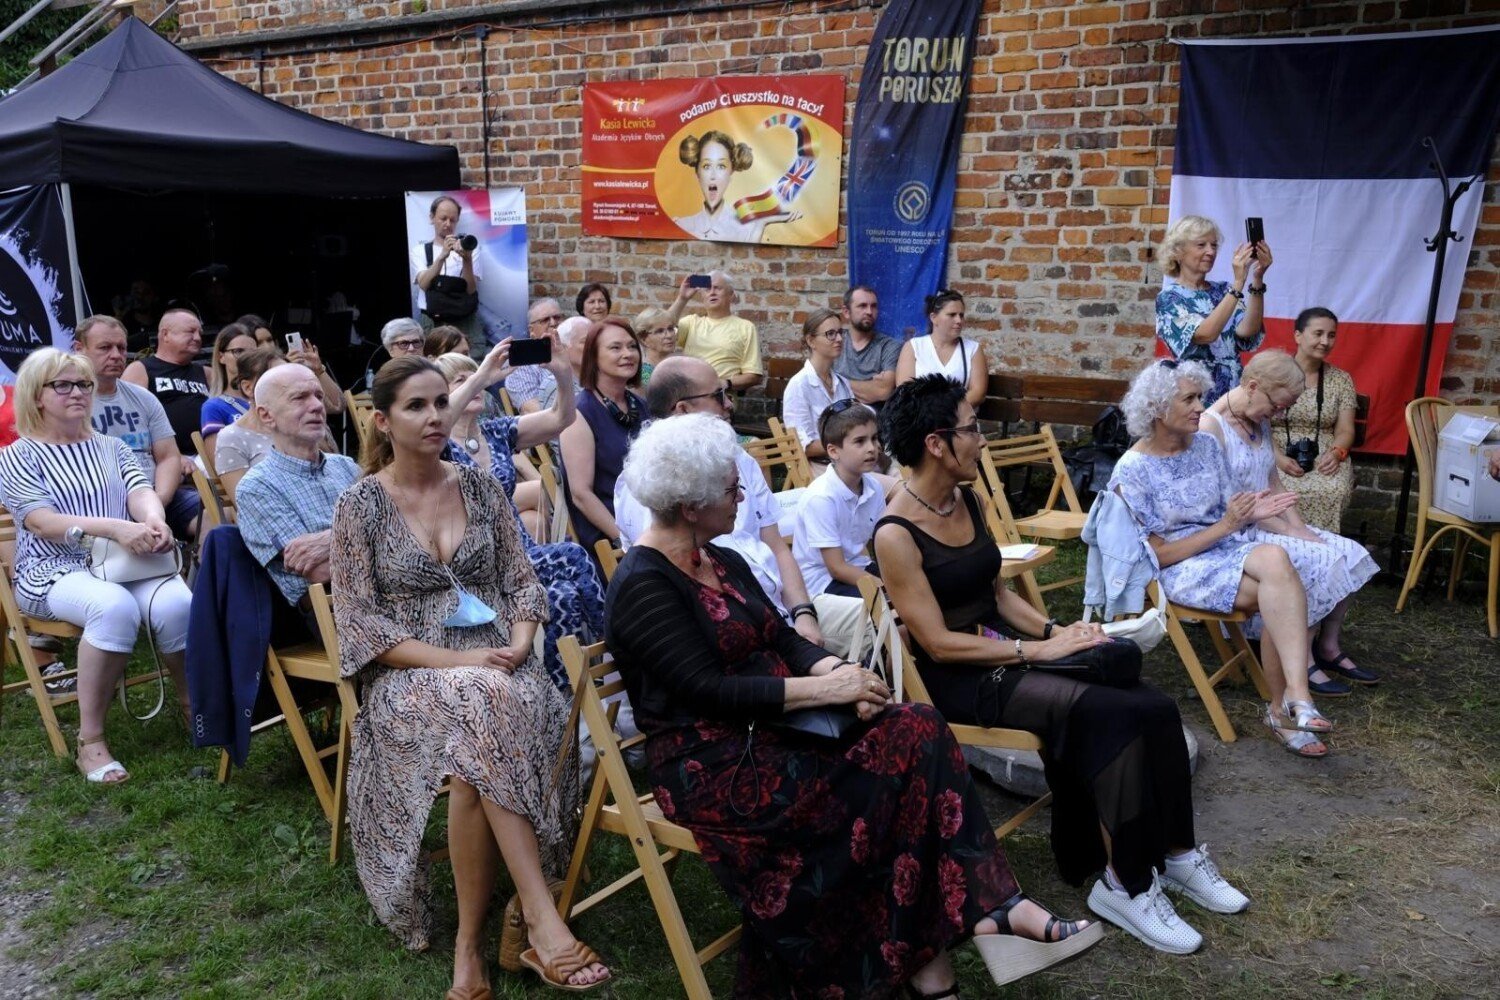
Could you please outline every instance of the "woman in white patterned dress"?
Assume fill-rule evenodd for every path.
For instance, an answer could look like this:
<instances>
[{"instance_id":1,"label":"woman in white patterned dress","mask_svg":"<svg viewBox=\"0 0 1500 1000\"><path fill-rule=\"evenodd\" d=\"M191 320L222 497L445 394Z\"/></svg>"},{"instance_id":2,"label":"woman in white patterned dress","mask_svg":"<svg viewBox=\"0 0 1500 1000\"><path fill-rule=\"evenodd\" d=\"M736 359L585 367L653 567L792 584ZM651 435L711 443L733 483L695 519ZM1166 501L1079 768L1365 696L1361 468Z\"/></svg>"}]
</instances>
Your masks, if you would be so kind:
<instances>
[{"instance_id":1,"label":"woman in white patterned dress","mask_svg":"<svg viewBox=\"0 0 1500 1000\"><path fill-rule=\"evenodd\" d=\"M1357 665L1341 648L1342 624L1354 593L1378 572L1378 567L1363 546L1341 535L1308 526L1294 505L1278 518L1260 523L1259 527L1275 534L1269 540L1288 550L1308 592L1310 609L1334 600L1332 608L1318 623L1310 687L1323 696L1348 695L1350 688L1337 677L1369 686L1380 682L1376 674ZM1240 384L1222 397L1206 412L1201 428L1215 437L1223 448L1232 491L1268 491L1275 494L1290 492L1276 472L1276 456L1270 419L1285 413L1305 390L1304 372L1291 357L1281 351L1266 351L1254 356L1244 369ZM1257 615L1246 625L1246 635L1259 637L1261 624Z\"/></svg>"},{"instance_id":2,"label":"woman in white patterned dress","mask_svg":"<svg viewBox=\"0 0 1500 1000\"><path fill-rule=\"evenodd\" d=\"M1334 725L1315 708L1308 685L1309 626L1330 612L1333 602L1313 603L1285 549L1260 524L1281 514L1295 504L1295 495L1231 491L1222 450L1210 435L1198 431L1204 393L1213 384L1208 370L1198 363L1167 360L1152 363L1134 379L1122 405L1131 434L1139 438L1118 463L1109 486L1123 498L1143 527L1160 567L1159 579L1167 596L1176 603L1208 610L1258 612L1263 619L1262 663L1271 698L1267 719L1277 722L1272 730L1291 752L1307 757L1326 757L1329 748L1316 737L1332 732Z\"/></svg>"}]
</instances>

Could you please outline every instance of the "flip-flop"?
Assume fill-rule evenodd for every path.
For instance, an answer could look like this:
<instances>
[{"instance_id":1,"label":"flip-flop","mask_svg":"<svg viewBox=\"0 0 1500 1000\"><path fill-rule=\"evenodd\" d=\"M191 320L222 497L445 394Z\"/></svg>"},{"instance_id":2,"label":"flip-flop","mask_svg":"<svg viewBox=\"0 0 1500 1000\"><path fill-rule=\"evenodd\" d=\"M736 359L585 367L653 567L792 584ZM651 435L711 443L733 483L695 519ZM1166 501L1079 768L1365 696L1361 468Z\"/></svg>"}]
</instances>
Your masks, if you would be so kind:
<instances>
[{"instance_id":1,"label":"flip-flop","mask_svg":"<svg viewBox=\"0 0 1500 1000\"><path fill-rule=\"evenodd\" d=\"M602 959L587 945L575 940L572 947L546 964L540 962L536 948L529 948L520 955L521 964L536 973L547 985L559 990L571 992L588 992L612 980L612 973L607 972L604 977L590 984L572 984L567 981L570 976L594 964L604 965Z\"/></svg>"}]
</instances>

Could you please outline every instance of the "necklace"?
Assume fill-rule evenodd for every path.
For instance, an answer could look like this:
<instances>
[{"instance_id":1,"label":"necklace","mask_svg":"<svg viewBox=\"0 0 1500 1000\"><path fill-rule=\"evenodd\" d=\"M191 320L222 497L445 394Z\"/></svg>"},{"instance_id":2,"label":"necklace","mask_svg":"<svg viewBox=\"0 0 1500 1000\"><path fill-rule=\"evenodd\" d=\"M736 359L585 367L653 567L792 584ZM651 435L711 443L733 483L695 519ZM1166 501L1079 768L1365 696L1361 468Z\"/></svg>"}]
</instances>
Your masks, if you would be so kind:
<instances>
[{"instance_id":1,"label":"necklace","mask_svg":"<svg viewBox=\"0 0 1500 1000\"><path fill-rule=\"evenodd\" d=\"M411 518L407 519L409 527L412 519L416 521L416 526L421 528L431 556L434 561L443 564L435 530L418 511L418 507L412 504L405 488L397 482L393 474L390 480L404 505L411 510ZM448 490L448 481L447 469L445 466L438 490L445 500ZM398 507L398 511L406 520L406 513ZM419 544L424 539L418 537ZM413 535L418 534L413 530Z\"/></svg>"},{"instance_id":2,"label":"necklace","mask_svg":"<svg viewBox=\"0 0 1500 1000\"><path fill-rule=\"evenodd\" d=\"M957 506L957 499L953 500L944 510L930 504L912 490L908 484L903 481L903 490L923 507L938 516L945 518L953 514Z\"/></svg>"},{"instance_id":3,"label":"necklace","mask_svg":"<svg viewBox=\"0 0 1500 1000\"><path fill-rule=\"evenodd\" d=\"M459 438L456 432L453 437L458 440L470 455L477 455L481 447L481 441L476 431Z\"/></svg>"},{"instance_id":4,"label":"necklace","mask_svg":"<svg viewBox=\"0 0 1500 1000\"><path fill-rule=\"evenodd\" d=\"M1258 429L1254 427L1243 417L1235 413L1233 409L1226 399L1225 404L1225 409L1234 420L1238 423L1252 443L1258 443L1259 437Z\"/></svg>"}]
</instances>

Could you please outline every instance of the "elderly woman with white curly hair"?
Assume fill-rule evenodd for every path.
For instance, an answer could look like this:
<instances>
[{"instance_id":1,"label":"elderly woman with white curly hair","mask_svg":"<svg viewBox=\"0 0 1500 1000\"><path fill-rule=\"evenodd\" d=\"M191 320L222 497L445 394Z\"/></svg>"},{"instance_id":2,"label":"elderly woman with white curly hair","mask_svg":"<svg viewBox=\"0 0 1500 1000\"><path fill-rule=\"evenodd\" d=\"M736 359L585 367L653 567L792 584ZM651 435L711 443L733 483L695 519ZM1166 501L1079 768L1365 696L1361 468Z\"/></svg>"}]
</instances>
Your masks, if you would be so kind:
<instances>
[{"instance_id":1,"label":"elderly woman with white curly hair","mask_svg":"<svg viewBox=\"0 0 1500 1000\"><path fill-rule=\"evenodd\" d=\"M635 440L622 473L631 494L652 511L652 525L625 554L606 596L606 635L647 742L648 776L664 816L690 829L720 884L742 905L745 920L735 997L843 996L887 997L906 986L918 997L957 996L947 949L971 935L997 982L1007 982L1077 954L1101 938L1100 925L1058 920L1022 895L995 838L951 732L934 708L892 702L881 678L803 639L783 618L738 553L707 541L732 531L741 495L735 438L727 422L705 413L658 419Z\"/></svg>"},{"instance_id":2,"label":"elderly woman with white curly hair","mask_svg":"<svg viewBox=\"0 0 1500 1000\"><path fill-rule=\"evenodd\" d=\"M1297 569L1274 533L1260 526L1264 520L1273 523L1297 501L1294 493L1232 492L1233 481L1221 447L1209 433L1198 431L1205 393L1213 382L1207 370L1197 363L1160 360L1136 376L1122 403L1131 435L1139 438L1117 465L1109 486L1125 500L1146 532L1160 566L1160 582L1168 597L1176 603L1218 612L1259 612L1263 620L1261 652L1271 700L1264 720L1288 750L1302 757L1326 757L1329 748L1317 737L1330 733L1334 726L1314 706L1308 684L1310 614L1308 596ZM1314 611L1320 618L1328 608Z\"/></svg>"}]
</instances>

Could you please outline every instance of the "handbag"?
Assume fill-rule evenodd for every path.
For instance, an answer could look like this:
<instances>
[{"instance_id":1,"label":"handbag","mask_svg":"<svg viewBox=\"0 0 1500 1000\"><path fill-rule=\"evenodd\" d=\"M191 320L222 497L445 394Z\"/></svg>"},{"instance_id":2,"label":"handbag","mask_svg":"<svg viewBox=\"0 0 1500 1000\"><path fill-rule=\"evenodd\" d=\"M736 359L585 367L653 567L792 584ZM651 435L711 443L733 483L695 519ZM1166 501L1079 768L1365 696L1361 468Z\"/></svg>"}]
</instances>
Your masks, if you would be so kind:
<instances>
[{"instance_id":1,"label":"handbag","mask_svg":"<svg viewBox=\"0 0 1500 1000\"><path fill-rule=\"evenodd\" d=\"M1142 651L1130 640L1111 636L1111 642L1080 651L1063 660L1029 663L1029 669L1052 673L1086 682L1120 688L1135 687L1140 681Z\"/></svg>"},{"instance_id":2,"label":"handbag","mask_svg":"<svg viewBox=\"0 0 1500 1000\"><path fill-rule=\"evenodd\" d=\"M478 293L468 291L467 282L461 276L439 275L434 278L426 291L426 311L429 315L446 319L458 319L465 318L475 313L478 307ZM425 244L427 264L431 265L433 261L433 243Z\"/></svg>"},{"instance_id":3,"label":"handbag","mask_svg":"<svg viewBox=\"0 0 1500 1000\"><path fill-rule=\"evenodd\" d=\"M167 551L155 553L137 554L109 538L96 536L90 540L88 559L88 571L93 577L102 581L122 584L167 577L181 572L182 565L180 548L175 544Z\"/></svg>"},{"instance_id":4,"label":"handbag","mask_svg":"<svg viewBox=\"0 0 1500 1000\"><path fill-rule=\"evenodd\" d=\"M826 739L839 739L858 719L854 711L843 707L824 707L796 710L763 721L776 728L792 730Z\"/></svg>"},{"instance_id":5,"label":"handbag","mask_svg":"<svg viewBox=\"0 0 1500 1000\"><path fill-rule=\"evenodd\" d=\"M1112 638L1130 639L1139 646L1143 654L1150 652L1166 637L1166 616L1160 608L1153 607L1147 609L1140 615L1134 618L1101 623L1103 631ZM1094 609L1086 606L1083 620L1088 622Z\"/></svg>"}]
</instances>

